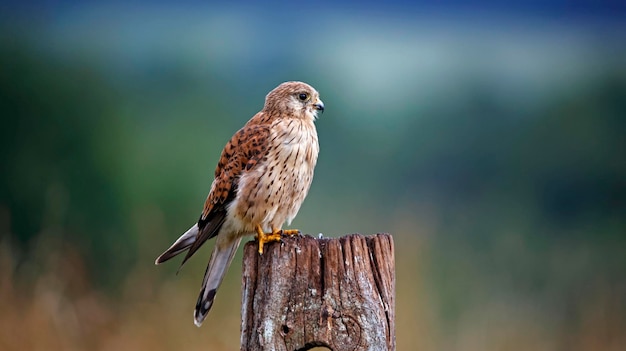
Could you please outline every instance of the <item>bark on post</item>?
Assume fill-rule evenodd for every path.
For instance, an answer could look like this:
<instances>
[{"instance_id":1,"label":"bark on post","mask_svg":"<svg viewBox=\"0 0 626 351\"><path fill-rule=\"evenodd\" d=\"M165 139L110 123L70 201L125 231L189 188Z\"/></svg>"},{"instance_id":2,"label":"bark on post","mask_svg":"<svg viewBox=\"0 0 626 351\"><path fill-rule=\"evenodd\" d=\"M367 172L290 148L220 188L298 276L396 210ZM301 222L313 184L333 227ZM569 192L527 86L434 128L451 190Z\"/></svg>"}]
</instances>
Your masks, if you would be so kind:
<instances>
[{"instance_id":1,"label":"bark on post","mask_svg":"<svg viewBox=\"0 0 626 351\"><path fill-rule=\"evenodd\" d=\"M280 350L307 350L316 346L324 346L334 351L373 350L395 350L395 295L394 250L392 237L388 234L365 236L354 234L338 238L317 239L310 236L284 237L282 243L273 243L266 245L264 254L259 256L257 242L248 242L244 249L242 302L241 350L251 351Z\"/></svg>"}]
</instances>

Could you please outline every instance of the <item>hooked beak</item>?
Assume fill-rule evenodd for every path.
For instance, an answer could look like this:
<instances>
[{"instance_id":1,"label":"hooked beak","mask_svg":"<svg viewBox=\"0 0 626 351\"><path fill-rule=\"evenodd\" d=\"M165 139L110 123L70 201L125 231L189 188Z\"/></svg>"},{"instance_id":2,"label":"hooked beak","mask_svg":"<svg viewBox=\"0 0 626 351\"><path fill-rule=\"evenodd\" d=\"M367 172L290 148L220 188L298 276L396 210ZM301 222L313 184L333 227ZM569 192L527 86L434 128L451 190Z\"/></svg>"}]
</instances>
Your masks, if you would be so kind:
<instances>
[{"instance_id":1,"label":"hooked beak","mask_svg":"<svg viewBox=\"0 0 626 351\"><path fill-rule=\"evenodd\" d=\"M321 111L323 114L324 110L324 103L320 100L318 99L316 103L313 106L316 110Z\"/></svg>"}]
</instances>

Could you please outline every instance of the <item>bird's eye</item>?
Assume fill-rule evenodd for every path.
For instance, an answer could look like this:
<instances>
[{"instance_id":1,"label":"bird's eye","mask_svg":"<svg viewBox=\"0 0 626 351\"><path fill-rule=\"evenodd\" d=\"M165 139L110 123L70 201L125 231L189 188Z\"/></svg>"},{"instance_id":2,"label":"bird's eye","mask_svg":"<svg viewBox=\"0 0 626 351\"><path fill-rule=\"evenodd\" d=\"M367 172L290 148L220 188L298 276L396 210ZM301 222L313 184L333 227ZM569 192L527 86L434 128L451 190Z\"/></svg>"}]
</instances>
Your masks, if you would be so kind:
<instances>
[{"instance_id":1,"label":"bird's eye","mask_svg":"<svg viewBox=\"0 0 626 351\"><path fill-rule=\"evenodd\" d=\"M307 93L300 93L298 96L299 100L304 101L308 100L309 96Z\"/></svg>"}]
</instances>

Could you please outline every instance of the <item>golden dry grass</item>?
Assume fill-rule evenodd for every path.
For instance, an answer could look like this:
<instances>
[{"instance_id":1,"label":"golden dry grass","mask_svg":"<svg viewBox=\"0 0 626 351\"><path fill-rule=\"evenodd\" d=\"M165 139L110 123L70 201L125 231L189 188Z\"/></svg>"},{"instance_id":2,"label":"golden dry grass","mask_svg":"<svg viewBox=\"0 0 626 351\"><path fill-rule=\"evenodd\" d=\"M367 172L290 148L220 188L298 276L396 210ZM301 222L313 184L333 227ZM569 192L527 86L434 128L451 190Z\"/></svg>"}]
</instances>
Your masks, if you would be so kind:
<instances>
[{"instance_id":1,"label":"golden dry grass","mask_svg":"<svg viewBox=\"0 0 626 351\"><path fill-rule=\"evenodd\" d=\"M45 271L30 283L14 276L15 268L6 245L0 254L0 350L116 350L239 350L239 263L234 264L219 294L214 308L201 329L192 324L192 311L202 270L202 262L167 282L159 278L159 270L151 265L151 257L146 257L129 272L118 297L114 298L93 288L81 257L68 247L37 258ZM527 301L519 301L494 294L494 299L463 308L458 317L449 322L441 313L438 292L427 285L429 247L425 239L404 239L396 243L397 289L397 350L623 350L626 345L626 320L623 315L624 305L618 292L608 286L598 286L596 296L589 296L588 302L579 306L571 306L571 311L577 318L568 321L541 309L540 305ZM19 271L29 270L23 267Z\"/></svg>"}]
</instances>

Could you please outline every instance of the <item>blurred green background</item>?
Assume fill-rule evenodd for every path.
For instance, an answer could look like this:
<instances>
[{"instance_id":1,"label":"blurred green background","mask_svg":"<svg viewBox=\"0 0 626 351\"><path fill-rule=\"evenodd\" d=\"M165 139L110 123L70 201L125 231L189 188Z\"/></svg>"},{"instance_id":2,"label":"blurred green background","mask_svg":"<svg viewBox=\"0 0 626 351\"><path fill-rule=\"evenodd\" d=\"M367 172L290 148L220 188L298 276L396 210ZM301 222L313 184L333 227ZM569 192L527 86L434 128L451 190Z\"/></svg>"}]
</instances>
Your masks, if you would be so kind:
<instances>
[{"instance_id":1,"label":"blurred green background","mask_svg":"<svg viewBox=\"0 0 626 351\"><path fill-rule=\"evenodd\" d=\"M231 135L262 107L265 94L284 80L303 80L317 88L327 108L317 123L321 150L312 189L293 225L305 233L338 236L350 233L392 232L396 245L398 350L626 350L626 21L612 11L572 11L555 0L529 7L494 8L480 1L457 7L456 1L377 4L373 2L253 5L243 1L229 5L144 3L60 2L2 4L0 31L0 158L0 350L155 350L188 349L237 350L239 343L240 256L236 258L202 329L192 324L192 313L211 245L203 250L176 276L177 263L154 267L153 260L198 218L220 151Z\"/></svg>"}]
</instances>

